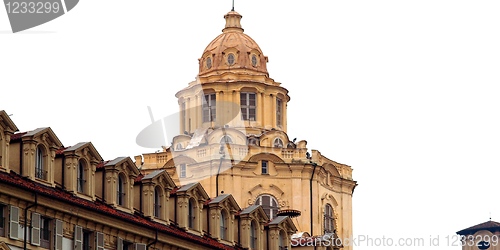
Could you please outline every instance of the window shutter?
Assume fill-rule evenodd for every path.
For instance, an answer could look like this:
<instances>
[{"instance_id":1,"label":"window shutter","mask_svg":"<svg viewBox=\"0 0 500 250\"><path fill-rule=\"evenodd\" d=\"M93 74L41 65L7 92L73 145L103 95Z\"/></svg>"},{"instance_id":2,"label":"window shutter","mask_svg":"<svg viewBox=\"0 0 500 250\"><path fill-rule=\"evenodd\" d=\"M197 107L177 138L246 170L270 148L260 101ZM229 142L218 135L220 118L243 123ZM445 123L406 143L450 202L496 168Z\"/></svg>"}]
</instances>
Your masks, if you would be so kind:
<instances>
[{"instance_id":1,"label":"window shutter","mask_svg":"<svg viewBox=\"0 0 500 250\"><path fill-rule=\"evenodd\" d=\"M83 241L82 243L83 235L83 231L81 226L75 225L74 236L74 249L77 250L82 250L83 246Z\"/></svg>"},{"instance_id":2,"label":"window shutter","mask_svg":"<svg viewBox=\"0 0 500 250\"><path fill-rule=\"evenodd\" d=\"M36 213L32 213L31 218L31 225L32 229L31 230L31 244L33 245L40 246L40 225L41 221L40 214Z\"/></svg>"},{"instance_id":3,"label":"window shutter","mask_svg":"<svg viewBox=\"0 0 500 250\"><path fill-rule=\"evenodd\" d=\"M100 232L97 232L96 237L96 250L104 250L104 234Z\"/></svg>"},{"instance_id":4,"label":"window shutter","mask_svg":"<svg viewBox=\"0 0 500 250\"><path fill-rule=\"evenodd\" d=\"M117 250L123 250L123 239L119 238L117 240Z\"/></svg>"},{"instance_id":5,"label":"window shutter","mask_svg":"<svg viewBox=\"0 0 500 250\"><path fill-rule=\"evenodd\" d=\"M146 250L146 244L138 243L136 243L134 249L137 250Z\"/></svg>"},{"instance_id":6,"label":"window shutter","mask_svg":"<svg viewBox=\"0 0 500 250\"><path fill-rule=\"evenodd\" d=\"M63 221L59 220L56 220L55 235L55 250L63 250L63 245L62 247L63 239Z\"/></svg>"},{"instance_id":7,"label":"window shutter","mask_svg":"<svg viewBox=\"0 0 500 250\"><path fill-rule=\"evenodd\" d=\"M14 206L10 206L10 212L9 214L10 218L9 235L11 239L13 239L17 240L19 237L19 208Z\"/></svg>"}]
</instances>

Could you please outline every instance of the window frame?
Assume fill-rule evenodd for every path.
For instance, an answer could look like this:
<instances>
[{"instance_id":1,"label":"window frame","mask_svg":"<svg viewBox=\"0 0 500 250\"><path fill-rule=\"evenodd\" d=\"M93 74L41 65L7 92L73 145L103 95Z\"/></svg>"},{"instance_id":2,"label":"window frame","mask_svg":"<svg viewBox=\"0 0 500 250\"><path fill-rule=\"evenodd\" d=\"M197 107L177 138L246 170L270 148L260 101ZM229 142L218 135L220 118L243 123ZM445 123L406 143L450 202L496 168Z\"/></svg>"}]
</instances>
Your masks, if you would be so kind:
<instances>
[{"instance_id":1,"label":"window frame","mask_svg":"<svg viewBox=\"0 0 500 250\"><path fill-rule=\"evenodd\" d=\"M6 217L5 219L6 214L6 210L7 206L3 204L0 204L0 237L5 237L5 233L6 225L5 227Z\"/></svg>"},{"instance_id":2,"label":"window frame","mask_svg":"<svg viewBox=\"0 0 500 250\"><path fill-rule=\"evenodd\" d=\"M126 180L124 180L124 178L122 174L118 174L117 191L117 199L116 204L120 206L124 206L126 204L125 199L126 193L125 188Z\"/></svg>"},{"instance_id":3,"label":"window frame","mask_svg":"<svg viewBox=\"0 0 500 250\"><path fill-rule=\"evenodd\" d=\"M326 204L324 208L323 219L323 229L324 233L333 233L335 230L335 220L334 215L333 208L330 204Z\"/></svg>"},{"instance_id":4,"label":"window frame","mask_svg":"<svg viewBox=\"0 0 500 250\"><path fill-rule=\"evenodd\" d=\"M86 189L85 185L86 181L86 162L82 159L81 158L78 162L77 175L77 192L84 193L86 193Z\"/></svg>"},{"instance_id":5,"label":"window frame","mask_svg":"<svg viewBox=\"0 0 500 250\"><path fill-rule=\"evenodd\" d=\"M273 147L282 148L284 147L284 143L282 139L280 137L276 137L273 141Z\"/></svg>"},{"instance_id":6,"label":"window frame","mask_svg":"<svg viewBox=\"0 0 500 250\"><path fill-rule=\"evenodd\" d=\"M193 198L189 198L188 201L188 228L195 230L197 229L196 226L196 202Z\"/></svg>"},{"instance_id":7,"label":"window frame","mask_svg":"<svg viewBox=\"0 0 500 250\"><path fill-rule=\"evenodd\" d=\"M272 195L270 194L261 194L256 198L255 203L257 205L261 205L264 211L269 218L271 220L275 218L280 208L278 200ZM263 197L269 197L269 204L263 204ZM274 201L276 205L274 206L272 205L273 201Z\"/></svg>"},{"instance_id":8,"label":"window frame","mask_svg":"<svg viewBox=\"0 0 500 250\"><path fill-rule=\"evenodd\" d=\"M261 163L261 174L265 175L269 175L269 161L266 160L262 160Z\"/></svg>"},{"instance_id":9,"label":"window frame","mask_svg":"<svg viewBox=\"0 0 500 250\"><path fill-rule=\"evenodd\" d=\"M258 243L258 223L254 220L252 220L250 224L250 248L253 249L257 249Z\"/></svg>"},{"instance_id":10,"label":"window frame","mask_svg":"<svg viewBox=\"0 0 500 250\"><path fill-rule=\"evenodd\" d=\"M156 218L161 218L162 212L161 214L162 194L160 187L158 186L157 185L154 189L154 193L153 212L153 216Z\"/></svg>"},{"instance_id":11,"label":"window frame","mask_svg":"<svg viewBox=\"0 0 500 250\"><path fill-rule=\"evenodd\" d=\"M240 95L240 100L241 118L242 120L255 121L257 120L257 108L256 110L257 104L257 94L254 92L241 92ZM251 105L252 99L253 101L253 105ZM252 113L253 110L253 115Z\"/></svg>"},{"instance_id":12,"label":"window frame","mask_svg":"<svg viewBox=\"0 0 500 250\"><path fill-rule=\"evenodd\" d=\"M212 122L216 120L216 108L217 98L215 93L209 93L211 94L206 94L203 96L202 109L202 116L203 114L202 121L203 123L208 122Z\"/></svg>"},{"instance_id":13,"label":"window frame","mask_svg":"<svg viewBox=\"0 0 500 250\"><path fill-rule=\"evenodd\" d=\"M35 178L43 180L47 180L45 157L46 153L44 152L46 151L44 147L42 145L38 145L36 146L35 159Z\"/></svg>"},{"instance_id":14,"label":"window frame","mask_svg":"<svg viewBox=\"0 0 500 250\"><path fill-rule=\"evenodd\" d=\"M220 239L224 240L228 240L228 224L229 224L227 220L228 219L228 215L226 211L223 209L222 208L220 215L220 229L219 233Z\"/></svg>"},{"instance_id":15,"label":"window frame","mask_svg":"<svg viewBox=\"0 0 500 250\"><path fill-rule=\"evenodd\" d=\"M281 98L277 97L276 100L276 124L277 126L281 126L283 125L282 121L283 107L283 102Z\"/></svg>"},{"instance_id":16,"label":"window frame","mask_svg":"<svg viewBox=\"0 0 500 250\"><path fill-rule=\"evenodd\" d=\"M183 163L179 165L179 178L187 178L187 165L184 163Z\"/></svg>"}]
</instances>

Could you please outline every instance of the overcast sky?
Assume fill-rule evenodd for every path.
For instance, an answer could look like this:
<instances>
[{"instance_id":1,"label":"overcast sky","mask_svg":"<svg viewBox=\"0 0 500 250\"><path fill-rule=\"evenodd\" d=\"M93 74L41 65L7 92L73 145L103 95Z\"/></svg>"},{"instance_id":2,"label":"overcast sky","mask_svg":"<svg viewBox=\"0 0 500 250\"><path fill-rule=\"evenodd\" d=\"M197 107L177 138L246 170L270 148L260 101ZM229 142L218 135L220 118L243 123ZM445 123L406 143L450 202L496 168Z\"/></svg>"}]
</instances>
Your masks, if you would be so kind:
<instances>
[{"instance_id":1,"label":"overcast sky","mask_svg":"<svg viewBox=\"0 0 500 250\"><path fill-rule=\"evenodd\" d=\"M487 221L491 212L492 220L500 221L500 201L498 193L500 139L499 96L500 70L500 1L395 0L391 1L294 1L236 0L236 11L243 15L242 24L245 32L255 40L269 59L268 68L270 76L290 91L288 133L290 137L308 141L308 148L316 149L331 159L352 166L354 179L359 183L353 195L354 235L374 238L424 238L424 244L406 249L429 249L429 238L440 236L439 249L461 249L452 245L456 231ZM71 11L58 19L18 34L12 34L6 12L0 10L0 108L7 111L22 132L49 125L66 147L82 141L91 141L105 159L156 151L135 144L136 135L151 123L147 107L151 107L155 120L176 113L178 109L175 93L196 78L198 71L198 59L209 42L219 34L224 26L223 16L231 9L231 0L162 1L158 0L130 1L108 0L104 1L82 1ZM405 249L401 247L372 247L365 242L354 249Z\"/></svg>"}]
</instances>

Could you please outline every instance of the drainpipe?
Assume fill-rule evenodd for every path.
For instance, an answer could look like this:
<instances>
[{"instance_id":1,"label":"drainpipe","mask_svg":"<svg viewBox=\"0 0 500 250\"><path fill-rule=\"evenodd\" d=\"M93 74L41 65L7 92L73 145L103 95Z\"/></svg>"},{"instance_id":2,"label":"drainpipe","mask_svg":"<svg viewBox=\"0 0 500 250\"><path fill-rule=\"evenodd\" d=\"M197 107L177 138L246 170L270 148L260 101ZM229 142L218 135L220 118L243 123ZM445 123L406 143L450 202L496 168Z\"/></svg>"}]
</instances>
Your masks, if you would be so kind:
<instances>
[{"instance_id":1,"label":"drainpipe","mask_svg":"<svg viewBox=\"0 0 500 250\"><path fill-rule=\"evenodd\" d=\"M141 180L140 187L140 193L139 197L140 201L140 205L139 210L141 215L143 215L143 183Z\"/></svg>"},{"instance_id":2,"label":"drainpipe","mask_svg":"<svg viewBox=\"0 0 500 250\"><path fill-rule=\"evenodd\" d=\"M158 240L158 231L156 228L155 233L155 240L147 245L146 248L146 250L149 249L150 246L156 244Z\"/></svg>"},{"instance_id":3,"label":"drainpipe","mask_svg":"<svg viewBox=\"0 0 500 250\"><path fill-rule=\"evenodd\" d=\"M21 138L20 145L20 175L23 176L23 142Z\"/></svg>"},{"instance_id":4,"label":"drainpipe","mask_svg":"<svg viewBox=\"0 0 500 250\"><path fill-rule=\"evenodd\" d=\"M65 158L66 158L64 154L63 153L62 164L62 190L65 190Z\"/></svg>"},{"instance_id":5,"label":"drainpipe","mask_svg":"<svg viewBox=\"0 0 500 250\"><path fill-rule=\"evenodd\" d=\"M316 163L312 163L313 167L314 166L310 181L310 226L311 236L313 236L313 193L312 188L313 190L313 183L312 185L313 179L317 165Z\"/></svg>"},{"instance_id":6,"label":"drainpipe","mask_svg":"<svg viewBox=\"0 0 500 250\"><path fill-rule=\"evenodd\" d=\"M215 197L217 197L219 194L219 176L222 163L222 162L225 157L224 150L223 152L223 147L222 144L219 152L221 153L220 161L216 177L216 193Z\"/></svg>"},{"instance_id":7,"label":"drainpipe","mask_svg":"<svg viewBox=\"0 0 500 250\"><path fill-rule=\"evenodd\" d=\"M26 207L24 211L24 243L23 241L24 250L27 250L27 223L28 219L27 218L28 210L33 207L37 205L38 203L38 196L36 192L33 194L35 195L35 199L34 203Z\"/></svg>"}]
</instances>

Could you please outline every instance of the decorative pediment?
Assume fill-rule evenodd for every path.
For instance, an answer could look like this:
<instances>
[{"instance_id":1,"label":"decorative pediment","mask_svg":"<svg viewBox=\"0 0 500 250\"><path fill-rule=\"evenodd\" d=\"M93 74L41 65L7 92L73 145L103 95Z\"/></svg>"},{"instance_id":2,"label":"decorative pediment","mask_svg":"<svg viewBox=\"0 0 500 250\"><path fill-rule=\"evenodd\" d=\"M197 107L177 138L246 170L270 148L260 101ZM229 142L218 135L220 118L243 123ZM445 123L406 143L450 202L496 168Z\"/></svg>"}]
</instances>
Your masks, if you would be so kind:
<instances>
[{"instance_id":1,"label":"decorative pediment","mask_svg":"<svg viewBox=\"0 0 500 250\"><path fill-rule=\"evenodd\" d=\"M105 164L104 166L106 170L115 169L122 172L125 172L135 177L139 175L140 173L138 169L130 157L119 157Z\"/></svg>"},{"instance_id":2,"label":"decorative pediment","mask_svg":"<svg viewBox=\"0 0 500 250\"><path fill-rule=\"evenodd\" d=\"M257 162L261 160L266 160L270 161L274 163L284 163L284 160L278 156L274 154L270 153L261 153L251 156L248 162Z\"/></svg>"},{"instance_id":3,"label":"decorative pediment","mask_svg":"<svg viewBox=\"0 0 500 250\"><path fill-rule=\"evenodd\" d=\"M231 128L219 128L207 134L207 140L208 144L220 144L223 137L228 135L230 139L231 137L232 143L231 141L232 144L243 145L247 145L247 138L245 134L238 130Z\"/></svg>"},{"instance_id":4,"label":"decorative pediment","mask_svg":"<svg viewBox=\"0 0 500 250\"><path fill-rule=\"evenodd\" d=\"M285 149L290 141L288 136L284 131L280 130L269 130L262 134L260 138L261 140L261 146L264 146L273 147L273 144L276 138L277 138L281 139L283 143L282 147L285 147Z\"/></svg>"},{"instance_id":5,"label":"decorative pediment","mask_svg":"<svg viewBox=\"0 0 500 250\"><path fill-rule=\"evenodd\" d=\"M295 226L290 217L286 216L277 216L268 224L269 228L279 228L285 230L288 234L292 234L296 232L297 230L296 226Z\"/></svg>"},{"instance_id":6,"label":"decorative pediment","mask_svg":"<svg viewBox=\"0 0 500 250\"><path fill-rule=\"evenodd\" d=\"M265 222L269 221L269 218L261 205L252 205L246 208L239 214L241 218L249 218L254 219L260 222Z\"/></svg>"},{"instance_id":7,"label":"decorative pediment","mask_svg":"<svg viewBox=\"0 0 500 250\"><path fill-rule=\"evenodd\" d=\"M0 128L4 131L6 131L12 133L18 131L18 128L10 118L8 114L3 110L0 110Z\"/></svg>"},{"instance_id":8,"label":"decorative pediment","mask_svg":"<svg viewBox=\"0 0 500 250\"><path fill-rule=\"evenodd\" d=\"M222 194L213 199L208 203L209 207L213 207L217 206L219 207L226 208L230 211L239 211L240 209L239 205L237 203L234 198L231 194Z\"/></svg>"},{"instance_id":9,"label":"decorative pediment","mask_svg":"<svg viewBox=\"0 0 500 250\"><path fill-rule=\"evenodd\" d=\"M62 143L58 138L50 127L46 127L44 128L39 128L28 132L22 136L22 140L25 141L35 141L38 143L42 143L51 148L56 149L63 147Z\"/></svg>"},{"instance_id":10,"label":"decorative pediment","mask_svg":"<svg viewBox=\"0 0 500 250\"><path fill-rule=\"evenodd\" d=\"M181 196L187 196L192 197L200 201L205 201L209 199L208 195L200 183L196 182L197 183L191 183L180 187L175 193L176 195Z\"/></svg>"},{"instance_id":11,"label":"decorative pediment","mask_svg":"<svg viewBox=\"0 0 500 250\"><path fill-rule=\"evenodd\" d=\"M197 163L194 159L188 156L182 155L180 155L173 158L166 162L164 166L161 168L169 168L177 166L181 164L185 164L190 165L188 164L193 164Z\"/></svg>"},{"instance_id":12,"label":"decorative pediment","mask_svg":"<svg viewBox=\"0 0 500 250\"><path fill-rule=\"evenodd\" d=\"M152 183L160 185L166 188L171 190L175 188L176 187L175 183L165 170L157 170L148 174L142 178L141 182L146 183Z\"/></svg>"},{"instance_id":13,"label":"decorative pediment","mask_svg":"<svg viewBox=\"0 0 500 250\"><path fill-rule=\"evenodd\" d=\"M81 142L77 144L64 150L64 154L67 156L71 155L76 156L80 158L84 158L88 159L92 161L96 161L100 162L103 160L101 156L95 148L91 142Z\"/></svg>"}]
</instances>

